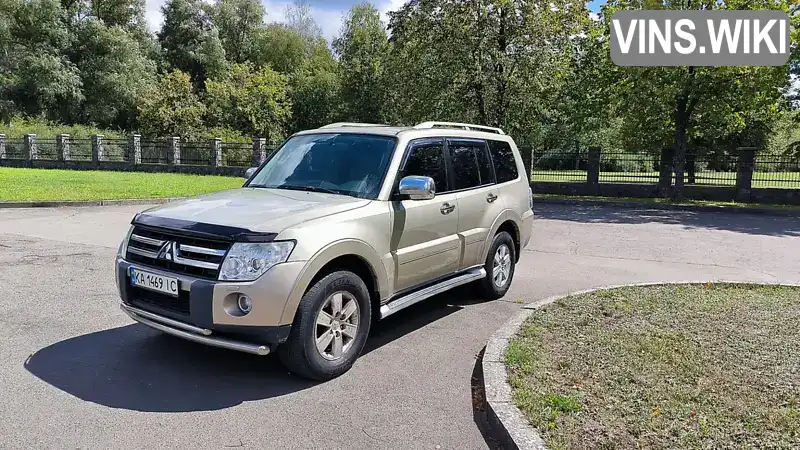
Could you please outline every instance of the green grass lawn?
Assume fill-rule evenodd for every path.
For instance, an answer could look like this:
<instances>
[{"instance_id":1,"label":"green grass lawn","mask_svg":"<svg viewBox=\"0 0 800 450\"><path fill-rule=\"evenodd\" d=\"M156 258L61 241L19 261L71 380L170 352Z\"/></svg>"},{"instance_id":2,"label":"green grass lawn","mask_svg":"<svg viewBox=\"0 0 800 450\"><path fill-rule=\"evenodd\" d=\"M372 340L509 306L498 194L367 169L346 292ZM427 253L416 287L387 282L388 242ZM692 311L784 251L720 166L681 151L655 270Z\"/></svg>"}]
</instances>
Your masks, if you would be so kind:
<instances>
[{"instance_id":1,"label":"green grass lawn","mask_svg":"<svg viewBox=\"0 0 800 450\"><path fill-rule=\"evenodd\" d=\"M510 343L505 355L515 403L539 431L550 449L646 448L655 449L737 448L800 448L800 353L797 346L800 341L800 288L768 286L709 284L622 288L566 298L533 313Z\"/></svg>"},{"instance_id":2,"label":"green grass lawn","mask_svg":"<svg viewBox=\"0 0 800 450\"><path fill-rule=\"evenodd\" d=\"M233 177L191 175L187 174L64 170L13 168L0 168L0 201L47 201L70 200L98 200L182 197L239 187L244 183L243 178Z\"/></svg>"},{"instance_id":3,"label":"green grass lawn","mask_svg":"<svg viewBox=\"0 0 800 450\"><path fill-rule=\"evenodd\" d=\"M755 171L753 177L753 188L800 188L800 172L763 172ZM599 182L626 182L656 184L660 173L654 172L601 172L599 176ZM586 171L568 170L533 170L532 175L532 181L539 181L586 182ZM697 172L694 184L710 186L736 186L736 172Z\"/></svg>"}]
</instances>

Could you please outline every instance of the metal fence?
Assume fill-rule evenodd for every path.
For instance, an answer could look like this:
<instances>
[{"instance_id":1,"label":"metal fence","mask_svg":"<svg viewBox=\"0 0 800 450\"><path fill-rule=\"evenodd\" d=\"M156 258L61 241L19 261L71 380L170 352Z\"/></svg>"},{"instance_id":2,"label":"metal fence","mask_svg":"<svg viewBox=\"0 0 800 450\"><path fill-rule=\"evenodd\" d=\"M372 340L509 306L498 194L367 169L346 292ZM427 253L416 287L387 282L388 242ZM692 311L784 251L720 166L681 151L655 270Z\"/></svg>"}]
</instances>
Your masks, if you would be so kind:
<instances>
[{"instance_id":1,"label":"metal fence","mask_svg":"<svg viewBox=\"0 0 800 450\"><path fill-rule=\"evenodd\" d=\"M92 161L92 138L75 138L69 137L69 159L76 161Z\"/></svg>"},{"instance_id":2,"label":"metal fence","mask_svg":"<svg viewBox=\"0 0 800 450\"><path fill-rule=\"evenodd\" d=\"M103 138L102 143L103 156L102 160L106 161L123 162L130 162L130 157L129 140L123 138L117 139L109 139Z\"/></svg>"},{"instance_id":3,"label":"metal fence","mask_svg":"<svg viewBox=\"0 0 800 450\"><path fill-rule=\"evenodd\" d=\"M534 150L532 160L532 176L535 181L585 181L587 178L588 156L587 152L570 150L566 151L560 150L550 150L539 155Z\"/></svg>"},{"instance_id":4,"label":"metal fence","mask_svg":"<svg viewBox=\"0 0 800 450\"><path fill-rule=\"evenodd\" d=\"M252 165L252 151L253 147L251 143L231 142L222 142L222 166L241 167L248 167Z\"/></svg>"},{"instance_id":5,"label":"metal fence","mask_svg":"<svg viewBox=\"0 0 800 450\"><path fill-rule=\"evenodd\" d=\"M213 149L208 142L196 141L180 141L180 164L185 165L202 165L200 166L214 165L215 158L213 153Z\"/></svg>"},{"instance_id":6,"label":"metal fence","mask_svg":"<svg viewBox=\"0 0 800 450\"><path fill-rule=\"evenodd\" d=\"M602 151L600 155L597 177L599 183L622 183L657 184L660 179L662 153L649 152L631 153L612 151ZM588 151L569 150L551 150L540 152L533 151L531 181L568 182L587 182L592 165ZM684 173L684 184L703 186L736 186L738 172L741 164L749 164L741 159L741 153L729 151L699 155L695 155L690 152L686 155L686 169ZM752 187L790 189L800 189L800 155L762 155L752 150L756 156L753 163ZM672 175L672 183L676 182L673 170ZM673 166L669 157L669 169Z\"/></svg>"},{"instance_id":7,"label":"metal fence","mask_svg":"<svg viewBox=\"0 0 800 450\"><path fill-rule=\"evenodd\" d=\"M5 143L5 159L18 160L26 159L27 155L25 147L24 139L7 139Z\"/></svg>"},{"instance_id":8,"label":"metal fence","mask_svg":"<svg viewBox=\"0 0 800 450\"><path fill-rule=\"evenodd\" d=\"M755 187L788 188L795 189L800 188L800 155L757 155L755 160L752 185Z\"/></svg>"}]
</instances>

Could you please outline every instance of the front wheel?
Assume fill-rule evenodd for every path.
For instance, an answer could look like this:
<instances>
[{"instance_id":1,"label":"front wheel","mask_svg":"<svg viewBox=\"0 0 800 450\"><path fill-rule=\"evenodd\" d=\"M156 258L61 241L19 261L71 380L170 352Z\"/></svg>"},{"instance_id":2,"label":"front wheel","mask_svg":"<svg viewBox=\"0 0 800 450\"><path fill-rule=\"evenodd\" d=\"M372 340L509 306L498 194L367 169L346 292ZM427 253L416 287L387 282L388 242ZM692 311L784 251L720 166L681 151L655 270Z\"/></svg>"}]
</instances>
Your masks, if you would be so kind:
<instances>
[{"instance_id":1,"label":"front wheel","mask_svg":"<svg viewBox=\"0 0 800 450\"><path fill-rule=\"evenodd\" d=\"M300 302L287 342L279 347L279 354L282 362L291 372L304 377L322 381L334 378L349 370L361 353L366 342L371 322L371 304L368 290L364 282L354 273L347 271L336 271L320 279L306 292Z\"/></svg>"},{"instance_id":2,"label":"front wheel","mask_svg":"<svg viewBox=\"0 0 800 450\"><path fill-rule=\"evenodd\" d=\"M483 294L488 299L497 299L503 297L509 289L514 274L516 258L514 241L507 232L501 232L496 234L493 240L485 262L484 268L486 272L486 277L480 281Z\"/></svg>"}]
</instances>

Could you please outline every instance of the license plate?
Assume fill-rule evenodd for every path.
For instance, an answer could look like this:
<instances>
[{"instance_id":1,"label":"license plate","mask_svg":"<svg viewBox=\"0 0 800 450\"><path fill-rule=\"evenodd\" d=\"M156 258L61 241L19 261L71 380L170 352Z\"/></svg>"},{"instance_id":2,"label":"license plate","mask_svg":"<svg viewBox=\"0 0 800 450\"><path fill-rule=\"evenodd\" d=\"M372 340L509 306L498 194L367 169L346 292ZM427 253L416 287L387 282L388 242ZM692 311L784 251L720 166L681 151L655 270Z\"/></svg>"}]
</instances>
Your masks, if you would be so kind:
<instances>
[{"instance_id":1,"label":"license plate","mask_svg":"<svg viewBox=\"0 0 800 450\"><path fill-rule=\"evenodd\" d=\"M129 271L131 283L132 286L140 287L162 293L177 297L179 293L179 282L177 278L169 277L164 276L144 271L130 267Z\"/></svg>"}]
</instances>

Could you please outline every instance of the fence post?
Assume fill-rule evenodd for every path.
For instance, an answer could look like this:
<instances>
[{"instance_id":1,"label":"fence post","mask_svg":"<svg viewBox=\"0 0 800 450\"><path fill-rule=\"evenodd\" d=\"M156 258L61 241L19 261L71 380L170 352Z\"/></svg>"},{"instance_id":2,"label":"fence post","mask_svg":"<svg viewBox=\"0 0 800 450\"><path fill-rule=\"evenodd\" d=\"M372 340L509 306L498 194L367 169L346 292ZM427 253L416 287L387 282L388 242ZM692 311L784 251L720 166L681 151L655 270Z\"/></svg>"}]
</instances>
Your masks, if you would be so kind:
<instances>
[{"instance_id":1,"label":"fence post","mask_svg":"<svg viewBox=\"0 0 800 450\"><path fill-rule=\"evenodd\" d=\"M140 165L142 160L141 143L141 135L137 134L130 135L130 141L129 143L131 155L130 159L130 163L134 165Z\"/></svg>"},{"instance_id":2,"label":"fence post","mask_svg":"<svg viewBox=\"0 0 800 450\"><path fill-rule=\"evenodd\" d=\"M587 182L588 188L592 195L596 195L598 191L601 156L601 147L589 147L588 151L587 172Z\"/></svg>"},{"instance_id":3,"label":"fence post","mask_svg":"<svg viewBox=\"0 0 800 450\"><path fill-rule=\"evenodd\" d=\"M24 134L24 147L27 160L38 160L38 150L36 144L36 134Z\"/></svg>"},{"instance_id":4,"label":"fence post","mask_svg":"<svg viewBox=\"0 0 800 450\"><path fill-rule=\"evenodd\" d=\"M265 161L266 157L266 138L252 137L252 167L258 167Z\"/></svg>"},{"instance_id":5,"label":"fence post","mask_svg":"<svg viewBox=\"0 0 800 450\"><path fill-rule=\"evenodd\" d=\"M738 153L736 187L736 201L741 202L749 202L750 198L755 162L755 157L756 147L738 147Z\"/></svg>"},{"instance_id":6,"label":"fence post","mask_svg":"<svg viewBox=\"0 0 800 450\"><path fill-rule=\"evenodd\" d=\"M69 147L70 139L70 134L56 134L56 143L57 157L58 161L68 161L70 158L70 145Z\"/></svg>"},{"instance_id":7,"label":"fence post","mask_svg":"<svg viewBox=\"0 0 800 450\"><path fill-rule=\"evenodd\" d=\"M103 142L102 144L103 135L92 135L92 141L91 145L92 151L92 161L95 165L104 159L103 151Z\"/></svg>"},{"instance_id":8,"label":"fence post","mask_svg":"<svg viewBox=\"0 0 800 450\"><path fill-rule=\"evenodd\" d=\"M672 183L673 163L675 151L672 147L663 147L661 153L659 168L659 178L658 185L659 195L662 197L669 197Z\"/></svg>"},{"instance_id":9,"label":"fence post","mask_svg":"<svg viewBox=\"0 0 800 450\"><path fill-rule=\"evenodd\" d=\"M696 184L696 153L694 148L688 147L686 153L686 174L688 178L687 184Z\"/></svg>"},{"instance_id":10,"label":"fence post","mask_svg":"<svg viewBox=\"0 0 800 450\"><path fill-rule=\"evenodd\" d=\"M6 150L6 135L4 134L0 134L0 159L3 159L7 157Z\"/></svg>"},{"instance_id":11,"label":"fence post","mask_svg":"<svg viewBox=\"0 0 800 450\"><path fill-rule=\"evenodd\" d=\"M222 167L222 142L221 138L210 138L211 160L213 161L214 167Z\"/></svg>"},{"instance_id":12,"label":"fence post","mask_svg":"<svg viewBox=\"0 0 800 450\"><path fill-rule=\"evenodd\" d=\"M168 140L168 152L169 164L174 165L181 165L180 142L180 137L169 137Z\"/></svg>"}]
</instances>

